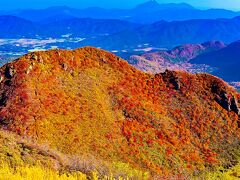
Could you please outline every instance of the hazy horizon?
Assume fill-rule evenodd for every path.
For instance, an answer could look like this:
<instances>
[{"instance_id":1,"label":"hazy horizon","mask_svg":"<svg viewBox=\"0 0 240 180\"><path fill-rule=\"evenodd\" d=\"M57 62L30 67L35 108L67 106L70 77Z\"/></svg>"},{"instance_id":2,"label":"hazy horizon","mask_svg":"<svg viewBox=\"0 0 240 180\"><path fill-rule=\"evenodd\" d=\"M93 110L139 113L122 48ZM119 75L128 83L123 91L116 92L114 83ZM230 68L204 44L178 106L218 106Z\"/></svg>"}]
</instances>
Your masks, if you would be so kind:
<instances>
[{"instance_id":1,"label":"hazy horizon","mask_svg":"<svg viewBox=\"0 0 240 180\"><path fill-rule=\"evenodd\" d=\"M21 3L18 3L18 0L9 0L4 2L0 2L0 10L6 10L27 9L39 9L46 8L54 6L67 6L75 8L85 8L92 7L113 8L121 8L125 9L132 8L138 5L139 4L149 1L150 0L117 0L113 1L105 0L91 0L93 1L85 0L22 0ZM229 0L227 3L225 0L203 0L200 2L196 2L196 0L157 0L157 2L161 4L168 3L187 3L197 8L203 9L212 8L219 8L233 10L240 10L240 1L233 0Z\"/></svg>"}]
</instances>

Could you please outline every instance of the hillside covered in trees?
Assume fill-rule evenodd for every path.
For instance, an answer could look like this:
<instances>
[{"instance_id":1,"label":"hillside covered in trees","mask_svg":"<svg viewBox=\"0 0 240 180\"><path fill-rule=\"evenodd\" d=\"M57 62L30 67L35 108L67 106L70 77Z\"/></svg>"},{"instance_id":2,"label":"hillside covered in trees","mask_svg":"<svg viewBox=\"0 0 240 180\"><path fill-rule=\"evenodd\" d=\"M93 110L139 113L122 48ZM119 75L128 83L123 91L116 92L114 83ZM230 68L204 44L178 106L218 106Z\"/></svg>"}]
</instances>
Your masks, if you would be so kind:
<instances>
[{"instance_id":1,"label":"hillside covered in trees","mask_svg":"<svg viewBox=\"0 0 240 180\"><path fill-rule=\"evenodd\" d=\"M149 177L185 177L200 176L205 172L215 171L220 166L228 168L238 165L240 136L239 107L239 93L219 78L206 74L191 74L184 72L167 71L155 75L144 73L131 66L124 60L106 51L90 47L86 47L71 51L58 49L49 51L32 53L25 55L13 62L5 65L0 70L1 75L0 92L0 121L4 133L11 133L35 143L48 145L49 149L71 157L93 157L109 164L120 163L127 164L129 169L135 169L142 172L148 172ZM50 159L56 156L50 155ZM3 158L9 158L6 154ZM15 161L9 164L14 165ZM20 153L20 157L25 155Z\"/></svg>"}]
</instances>

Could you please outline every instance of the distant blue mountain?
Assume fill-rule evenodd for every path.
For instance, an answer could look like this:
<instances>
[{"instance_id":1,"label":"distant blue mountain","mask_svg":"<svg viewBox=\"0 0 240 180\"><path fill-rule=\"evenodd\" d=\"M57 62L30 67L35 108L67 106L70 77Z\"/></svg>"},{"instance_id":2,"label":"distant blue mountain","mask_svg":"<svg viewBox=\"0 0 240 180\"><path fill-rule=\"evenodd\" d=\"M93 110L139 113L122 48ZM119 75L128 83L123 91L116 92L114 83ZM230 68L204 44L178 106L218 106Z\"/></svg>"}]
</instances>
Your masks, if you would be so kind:
<instances>
[{"instance_id":1,"label":"distant blue mountain","mask_svg":"<svg viewBox=\"0 0 240 180\"><path fill-rule=\"evenodd\" d=\"M181 10L184 9L195 9L195 8L188 4L184 3L177 4L175 3L164 4L160 4L155 0L151 0L147 2L139 5L137 6L133 9L131 10L134 11L136 13L144 13L142 12L147 13L145 12L150 13L152 13L163 10L167 10L172 9L176 10L181 9Z\"/></svg>"},{"instance_id":2,"label":"distant blue mountain","mask_svg":"<svg viewBox=\"0 0 240 180\"><path fill-rule=\"evenodd\" d=\"M73 37L82 37L87 38L82 45L91 45L110 50L135 49L140 45L146 44L150 47L157 47L172 48L181 44L193 43L197 44L198 43L214 40L220 40L226 43L229 43L240 39L240 17L236 17L231 19L202 19L182 21L175 21L169 22L165 21L161 21L151 24L145 24L145 25L128 22L128 21L112 19L100 19L82 18L60 19L48 19L49 21L34 22L14 16L0 16L0 38L19 38L24 37L28 38L39 37L49 37L60 38L64 35L69 34Z\"/></svg>"},{"instance_id":3,"label":"distant blue mountain","mask_svg":"<svg viewBox=\"0 0 240 180\"><path fill-rule=\"evenodd\" d=\"M131 23L127 21L112 19L104 19L78 18L72 18L74 19L70 19L55 21L44 24L41 25L43 30L41 34L44 34L45 36L58 37L65 34L71 34L73 38L77 36L84 37L99 36L97 35L104 36L114 34L123 31L127 29L135 29L140 26L139 24Z\"/></svg>"},{"instance_id":4,"label":"distant blue mountain","mask_svg":"<svg viewBox=\"0 0 240 180\"><path fill-rule=\"evenodd\" d=\"M240 15L240 12L236 12L222 9L215 9L201 10L190 8L183 8L185 9L177 8L170 8L168 9L163 9L158 11L146 13L138 13L137 15L130 17L127 18L127 20L132 22L151 23L156 22L161 20L170 21L181 21L197 19L210 19L229 18L233 18Z\"/></svg>"},{"instance_id":5,"label":"distant blue mountain","mask_svg":"<svg viewBox=\"0 0 240 180\"><path fill-rule=\"evenodd\" d=\"M37 24L32 22L15 16L6 15L4 16L0 16L0 38L13 38L28 37L32 37L36 35L40 30L40 28Z\"/></svg>"},{"instance_id":6,"label":"distant blue mountain","mask_svg":"<svg viewBox=\"0 0 240 180\"><path fill-rule=\"evenodd\" d=\"M240 39L240 17L229 19L216 19L212 20L206 19L193 20L181 21L172 21L174 22L161 21L148 25L144 25L139 28L133 29L128 29L124 31L103 38L94 43L97 46L103 47L110 50L119 49L123 48L128 49L138 48L139 45L147 44L152 47L157 47L172 48L179 45L191 43L195 44L208 41L215 40L220 40L229 43Z\"/></svg>"},{"instance_id":7,"label":"distant blue mountain","mask_svg":"<svg viewBox=\"0 0 240 180\"><path fill-rule=\"evenodd\" d=\"M185 3L175 4L177 3L163 4L159 4L156 0L151 0L147 2L142 4L132 9L106 9L97 7L93 7L85 9L77 9L64 6L51 7L46 9L37 9L21 10L6 12L0 12L0 14L4 14L13 15L29 20L34 21L44 21L48 20L51 21L55 19L59 20L75 18L113 19L127 20L131 22L140 23L151 23L162 20L171 21L181 20L198 19L205 19L228 18L232 18L240 15L240 12L236 12L228 10L220 9L199 10Z\"/></svg>"},{"instance_id":8,"label":"distant blue mountain","mask_svg":"<svg viewBox=\"0 0 240 180\"><path fill-rule=\"evenodd\" d=\"M228 46L222 49L204 54L199 56L192 60L191 59L191 63L201 64L205 64L218 68L212 73L215 75L220 77L229 82L234 81L239 81L240 79L240 73L239 69L240 65L240 41L237 41L232 43Z\"/></svg>"},{"instance_id":9,"label":"distant blue mountain","mask_svg":"<svg viewBox=\"0 0 240 180\"><path fill-rule=\"evenodd\" d=\"M70 34L74 37L90 37L100 35L98 36L108 35L116 33L123 31L127 29L135 29L140 26L140 25L126 21L121 20L107 19L95 19L85 18L79 19L81 18L63 19L56 19L52 18L45 22L34 22L27 20L14 16L9 15L0 16L0 38L21 38L26 37L24 38L45 37L52 37L59 38L63 35Z\"/></svg>"}]
</instances>

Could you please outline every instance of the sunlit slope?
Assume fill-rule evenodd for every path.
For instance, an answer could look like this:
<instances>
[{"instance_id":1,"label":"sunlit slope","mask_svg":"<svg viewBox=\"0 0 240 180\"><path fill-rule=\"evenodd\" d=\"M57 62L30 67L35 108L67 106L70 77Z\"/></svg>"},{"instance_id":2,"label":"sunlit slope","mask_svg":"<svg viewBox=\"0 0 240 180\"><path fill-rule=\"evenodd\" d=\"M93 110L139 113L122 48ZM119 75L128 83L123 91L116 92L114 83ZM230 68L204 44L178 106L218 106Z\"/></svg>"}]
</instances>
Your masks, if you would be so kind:
<instances>
[{"instance_id":1,"label":"sunlit slope","mask_svg":"<svg viewBox=\"0 0 240 180\"><path fill-rule=\"evenodd\" d=\"M134 167L150 171L159 174L178 174L193 173L197 174L202 171L218 165L233 165L237 163L235 155L239 144L239 115L238 102L239 94L220 79L206 74L193 75L188 73L167 71L161 74L152 75L141 72L130 66L123 60L105 51L90 47L85 47L74 51L60 50L54 50L27 54L14 62L1 67L1 87L0 112L1 126L22 136L30 137L41 143L47 143L52 148L64 153L74 155L91 155L110 162L125 162Z\"/></svg>"}]
</instances>

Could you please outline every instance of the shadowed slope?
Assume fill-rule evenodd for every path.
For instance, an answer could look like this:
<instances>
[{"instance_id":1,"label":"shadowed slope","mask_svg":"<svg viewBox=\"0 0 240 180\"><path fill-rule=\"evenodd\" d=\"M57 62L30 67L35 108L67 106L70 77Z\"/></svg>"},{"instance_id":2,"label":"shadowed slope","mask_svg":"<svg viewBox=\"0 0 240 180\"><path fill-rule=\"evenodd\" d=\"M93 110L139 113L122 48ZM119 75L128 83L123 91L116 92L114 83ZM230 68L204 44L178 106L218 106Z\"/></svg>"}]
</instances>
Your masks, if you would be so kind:
<instances>
[{"instance_id":1,"label":"shadowed slope","mask_svg":"<svg viewBox=\"0 0 240 180\"><path fill-rule=\"evenodd\" d=\"M240 58L240 41L236 41L224 48L214 52L210 52L199 56L191 60L192 63L202 64L206 64L217 68L217 70L213 72L213 74L218 76L229 82L234 81L239 81L240 77L239 69L240 61L239 56Z\"/></svg>"}]
</instances>

